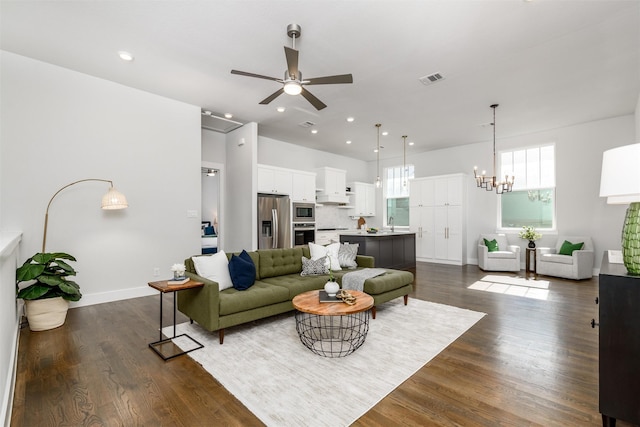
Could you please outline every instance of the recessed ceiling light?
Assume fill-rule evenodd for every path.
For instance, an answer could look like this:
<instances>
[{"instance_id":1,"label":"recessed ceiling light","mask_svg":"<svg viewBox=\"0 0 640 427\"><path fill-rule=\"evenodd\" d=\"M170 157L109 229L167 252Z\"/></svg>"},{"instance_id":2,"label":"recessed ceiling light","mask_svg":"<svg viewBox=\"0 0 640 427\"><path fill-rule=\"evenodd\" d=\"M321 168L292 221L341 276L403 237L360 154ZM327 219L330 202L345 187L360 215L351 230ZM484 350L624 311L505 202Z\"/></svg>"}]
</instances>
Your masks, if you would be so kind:
<instances>
[{"instance_id":1,"label":"recessed ceiling light","mask_svg":"<svg viewBox=\"0 0 640 427\"><path fill-rule=\"evenodd\" d=\"M317 134L318 132L318 130L316 129L312 129L311 132L313 134Z\"/></svg>"},{"instance_id":2,"label":"recessed ceiling light","mask_svg":"<svg viewBox=\"0 0 640 427\"><path fill-rule=\"evenodd\" d=\"M351 140L347 140L346 143L346 144L350 144L353 142Z\"/></svg>"},{"instance_id":3,"label":"recessed ceiling light","mask_svg":"<svg viewBox=\"0 0 640 427\"><path fill-rule=\"evenodd\" d=\"M230 119L233 117L233 114L229 113L225 113L224 116L225 118Z\"/></svg>"},{"instance_id":4,"label":"recessed ceiling light","mask_svg":"<svg viewBox=\"0 0 640 427\"><path fill-rule=\"evenodd\" d=\"M413 146L414 144L414 142L409 142L408 144L409 146Z\"/></svg>"},{"instance_id":5,"label":"recessed ceiling light","mask_svg":"<svg viewBox=\"0 0 640 427\"><path fill-rule=\"evenodd\" d=\"M354 120L354 118L353 117L349 117L345 120L347 120L347 122L353 122Z\"/></svg>"},{"instance_id":6,"label":"recessed ceiling light","mask_svg":"<svg viewBox=\"0 0 640 427\"><path fill-rule=\"evenodd\" d=\"M121 59L127 61L133 61L134 59L133 55L131 53L124 51L119 51L118 54Z\"/></svg>"},{"instance_id":7,"label":"recessed ceiling light","mask_svg":"<svg viewBox=\"0 0 640 427\"><path fill-rule=\"evenodd\" d=\"M388 131L383 131L382 134L383 136L387 136L389 134Z\"/></svg>"},{"instance_id":8,"label":"recessed ceiling light","mask_svg":"<svg viewBox=\"0 0 640 427\"><path fill-rule=\"evenodd\" d=\"M286 108L284 107L277 107L277 112L283 113L282 112L286 111Z\"/></svg>"},{"instance_id":9,"label":"recessed ceiling light","mask_svg":"<svg viewBox=\"0 0 640 427\"><path fill-rule=\"evenodd\" d=\"M376 149L373 150L374 153L377 153L378 151L377 147Z\"/></svg>"}]
</instances>

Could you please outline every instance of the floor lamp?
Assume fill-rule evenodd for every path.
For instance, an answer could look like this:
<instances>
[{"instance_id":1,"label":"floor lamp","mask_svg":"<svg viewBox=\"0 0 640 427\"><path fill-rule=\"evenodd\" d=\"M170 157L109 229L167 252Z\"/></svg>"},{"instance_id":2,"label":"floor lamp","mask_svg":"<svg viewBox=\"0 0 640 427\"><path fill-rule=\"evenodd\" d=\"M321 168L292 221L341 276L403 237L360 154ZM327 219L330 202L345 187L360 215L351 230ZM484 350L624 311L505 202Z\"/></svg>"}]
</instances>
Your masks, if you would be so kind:
<instances>
[{"instance_id":1,"label":"floor lamp","mask_svg":"<svg viewBox=\"0 0 640 427\"><path fill-rule=\"evenodd\" d=\"M624 204L628 205L622 232L622 246L623 262L629 274L640 275L640 152L640 143L607 150L603 154L600 193L600 197L607 197L607 204Z\"/></svg>"},{"instance_id":2,"label":"floor lamp","mask_svg":"<svg viewBox=\"0 0 640 427\"><path fill-rule=\"evenodd\" d=\"M42 247L42 253L45 252L46 239L47 235L48 217L49 208L54 199L60 192L69 187L79 183L91 181L106 182L110 184L110 187L108 191L102 198L102 209L107 210L117 210L127 208L128 204L125 196L114 188L112 180L98 179L82 179L66 185L59 189L50 199L46 209L44 224L44 229Z\"/></svg>"}]
</instances>

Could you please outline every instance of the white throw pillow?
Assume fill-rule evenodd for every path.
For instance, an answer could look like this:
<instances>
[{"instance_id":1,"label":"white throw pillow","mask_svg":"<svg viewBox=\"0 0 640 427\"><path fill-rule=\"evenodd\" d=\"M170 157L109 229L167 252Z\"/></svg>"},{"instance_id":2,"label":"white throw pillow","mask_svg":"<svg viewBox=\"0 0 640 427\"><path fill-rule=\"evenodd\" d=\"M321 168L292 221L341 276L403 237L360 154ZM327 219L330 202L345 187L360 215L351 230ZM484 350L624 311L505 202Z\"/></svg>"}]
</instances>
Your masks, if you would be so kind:
<instances>
[{"instance_id":1,"label":"white throw pillow","mask_svg":"<svg viewBox=\"0 0 640 427\"><path fill-rule=\"evenodd\" d=\"M339 242L333 243L327 246L324 246L312 243L309 243L310 254L312 260L317 260L327 255L327 260L326 265L332 269L330 270L336 271L341 270L338 254L340 246Z\"/></svg>"},{"instance_id":2,"label":"white throw pillow","mask_svg":"<svg viewBox=\"0 0 640 427\"><path fill-rule=\"evenodd\" d=\"M197 274L207 279L217 282L221 291L228 288L232 288L233 284L230 275L228 265L228 260L224 251L221 250L215 254L208 256L202 256L192 257Z\"/></svg>"}]
</instances>

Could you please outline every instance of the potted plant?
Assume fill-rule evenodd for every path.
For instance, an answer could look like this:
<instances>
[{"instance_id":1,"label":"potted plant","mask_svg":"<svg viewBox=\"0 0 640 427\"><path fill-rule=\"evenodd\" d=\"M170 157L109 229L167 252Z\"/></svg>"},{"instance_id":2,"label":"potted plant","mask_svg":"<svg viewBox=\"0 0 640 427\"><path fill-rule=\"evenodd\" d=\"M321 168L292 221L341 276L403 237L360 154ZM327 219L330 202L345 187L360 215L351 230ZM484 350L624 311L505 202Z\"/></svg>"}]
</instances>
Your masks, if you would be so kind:
<instances>
[{"instance_id":1,"label":"potted plant","mask_svg":"<svg viewBox=\"0 0 640 427\"><path fill-rule=\"evenodd\" d=\"M535 240L536 240L542 237L542 234L537 232L534 227L530 226L522 226L523 230L519 232L519 237L523 239L529 240L528 247L531 248L535 248Z\"/></svg>"},{"instance_id":2,"label":"potted plant","mask_svg":"<svg viewBox=\"0 0 640 427\"><path fill-rule=\"evenodd\" d=\"M65 261L77 261L74 257L65 253L37 253L25 261L23 265L16 270L16 287L17 297L25 300L26 314L30 329L34 331L41 331L55 328L64 324L70 301L78 301L82 296L77 283L66 278L70 276L76 276L76 271ZM23 287L19 287L22 282L33 282Z\"/></svg>"},{"instance_id":3,"label":"potted plant","mask_svg":"<svg viewBox=\"0 0 640 427\"><path fill-rule=\"evenodd\" d=\"M335 277L333 276L331 262L331 258L328 254L326 255L329 261L329 278L324 287L325 291L326 292L328 296L332 297L336 295L340 288L337 282Z\"/></svg>"}]
</instances>

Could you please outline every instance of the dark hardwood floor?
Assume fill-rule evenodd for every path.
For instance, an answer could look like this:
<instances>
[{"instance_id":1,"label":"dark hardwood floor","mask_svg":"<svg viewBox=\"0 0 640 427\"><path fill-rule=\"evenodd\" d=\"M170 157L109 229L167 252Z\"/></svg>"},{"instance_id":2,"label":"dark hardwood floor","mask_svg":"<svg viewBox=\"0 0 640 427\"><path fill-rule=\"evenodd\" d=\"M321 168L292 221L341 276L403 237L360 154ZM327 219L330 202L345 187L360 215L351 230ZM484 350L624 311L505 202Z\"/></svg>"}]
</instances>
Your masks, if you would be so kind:
<instances>
[{"instance_id":1,"label":"dark hardwood floor","mask_svg":"<svg viewBox=\"0 0 640 427\"><path fill-rule=\"evenodd\" d=\"M470 426L600 426L601 418L598 409L598 330L590 328L589 321L596 316L597 278L579 282L530 276L530 284L538 286L545 280L550 280L546 300L468 289L470 285L489 274L506 277L512 274L484 273L472 264L463 267L418 263L413 297L487 313L476 325L385 398L353 425L362 426L417 425ZM65 325L55 330L32 333L26 326L21 330L17 378L11 426L260 426L261 422L204 370L186 355L164 363L146 344L158 339L158 295L80 308L70 310ZM170 296L165 296L166 322L170 322ZM180 314L178 321L188 320Z\"/></svg>"}]
</instances>

